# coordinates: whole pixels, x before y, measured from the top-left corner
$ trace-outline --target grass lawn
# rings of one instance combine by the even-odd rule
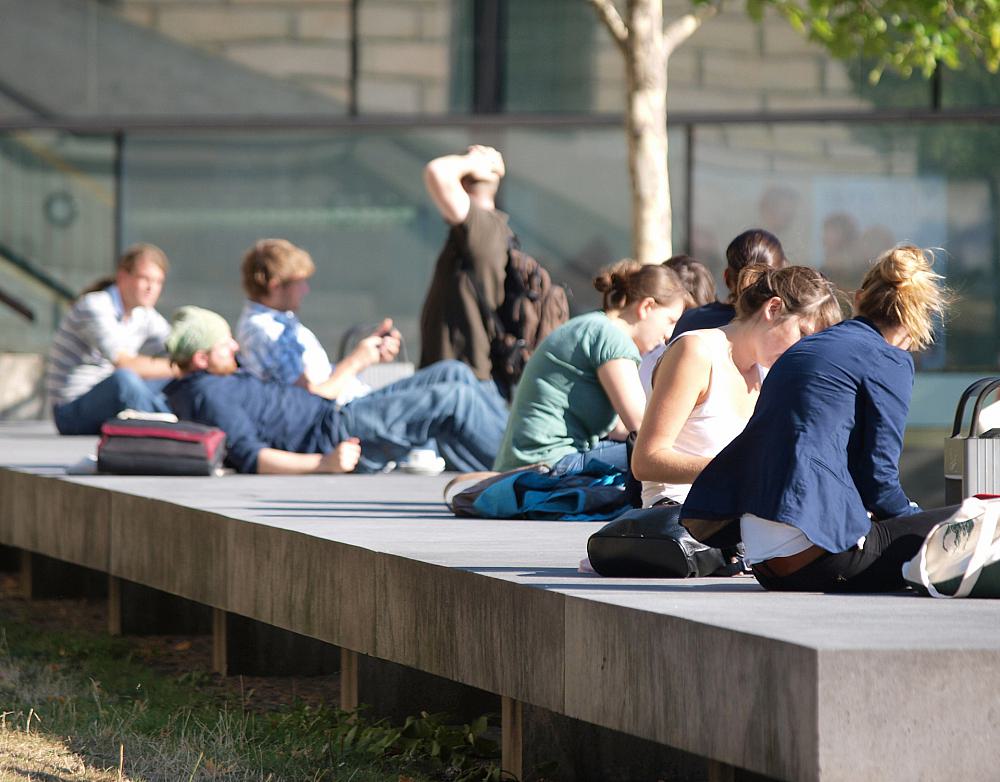
[[[103,632],[104,604],[73,600],[29,601],[16,598],[16,580],[0,575],[0,781],[34,779],[48,782],[124,780],[157,782],[207,780],[406,782],[501,780],[494,731],[483,718],[470,725],[449,725],[444,717],[421,715],[398,727],[336,710],[338,677],[264,679],[222,678],[208,672],[209,638],[112,638]]]

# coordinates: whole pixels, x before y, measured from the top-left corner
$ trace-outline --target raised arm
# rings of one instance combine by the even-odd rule
[[[504,176],[505,168],[503,159],[499,152],[491,147],[473,145],[465,154],[443,156],[430,161],[424,169],[424,179],[427,190],[439,211],[447,222],[452,225],[461,224],[467,216],[470,208],[470,198],[462,184],[463,177],[470,175],[479,180],[499,179]]]
[[[674,447],[677,438],[692,411],[707,393],[711,375],[711,356],[704,340],[695,338],[681,338],[669,346],[656,370],[652,393],[638,435],[630,466],[636,479],[669,483],[691,483],[700,473],[711,459],[678,452]]]

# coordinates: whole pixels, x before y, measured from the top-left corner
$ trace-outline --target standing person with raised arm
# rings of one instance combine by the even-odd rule
[[[155,309],[169,266],[165,252],[151,244],[136,244],[126,250],[119,260],[114,278],[95,283],[78,298],[61,322],[50,349],[46,377],[46,385],[57,430],[63,435],[90,435],[98,433],[103,422],[126,408],[147,412],[170,412],[160,389],[177,372],[163,355],[170,325]]]
[[[912,351],[926,348],[933,340],[935,318],[943,315],[949,298],[932,266],[933,254],[912,245],[899,245],[883,253],[866,274],[854,300],[855,317],[797,343],[776,362],[764,384],[754,414],[744,430],[696,478],[682,509],[682,522],[696,538],[712,546],[733,546],[741,539],[757,580],[768,590],[851,592],[881,592],[904,588],[901,566],[916,554],[930,529],[955,509],[921,512],[900,487],[898,467],[914,377]]]
[[[495,311],[503,301],[508,247],[513,235],[508,225],[508,216],[496,208],[495,199],[506,168],[501,154],[491,146],[473,145],[464,154],[443,156],[429,162],[424,169],[425,186],[436,207],[450,228],[447,240],[439,255],[422,309],[420,325],[421,345],[420,368],[444,359],[457,359],[469,365],[479,380],[491,380],[490,336],[482,314],[483,308]]]

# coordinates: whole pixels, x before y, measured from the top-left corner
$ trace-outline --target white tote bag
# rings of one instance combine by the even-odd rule
[[[981,499],[973,497],[965,500],[952,517],[933,527],[916,556],[904,565],[902,570],[905,580],[920,591],[939,598],[967,597],[1000,598],[1000,499]]]

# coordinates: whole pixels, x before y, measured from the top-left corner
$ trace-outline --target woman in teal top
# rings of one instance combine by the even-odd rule
[[[580,466],[588,453],[617,466],[626,467],[624,440],[630,432],[639,428],[646,400],[637,371],[641,355],[668,339],[690,299],[676,274],[667,267],[622,261],[601,271],[594,280],[594,287],[603,294],[603,310],[575,317],[549,335],[537,348],[528,363],[516,391],[506,432],[493,468],[500,471],[540,463],[563,469]],[[620,441],[611,446],[600,442],[605,439]]]

